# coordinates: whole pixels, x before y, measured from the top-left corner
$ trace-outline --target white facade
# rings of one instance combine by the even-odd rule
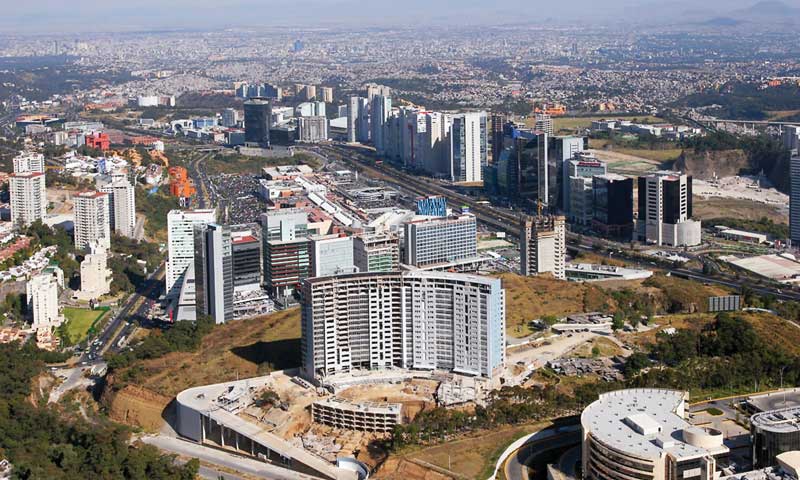
[[[527,276],[531,276],[551,272],[556,279],[566,279],[565,265],[566,261],[566,237],[565,218],[561,216],[542,216],[528,219],[524,222],[520,236],[521,240],[521,274]]]
[[[317,236],[313,236],[309,237],[310,243],[310,264],[312,277],[321,277],[355,272],[353,238],[351,237],[342,237],[333,233],[333,235]]]
[[[691,220],[692,214],[692,177],[678,172],[666,171],[659,171],[644,177],[640,177],[639,184],[639,201],[640,209],[638,218],[640,235],[644,241],[657,245],[684,246],[692,246],[701,244],[701,222]]]
[[[45,173],[45,159],[43,154],[34,152],[24,152],[13,159],[13,173],[19,173],[34,172]]]
[[[356,96],[352,96],[348,98],[347,109],[347,141],[351,143],[356,142],[358,137],[357,130],[359,125],[360,105],[360,98]]]
[[[15,173],[10,175],[9,180],[11,219],[15,227],[26,227],[38,220],[43,219],[46,213],[47,204],[45,182],[45,174],[37,172],[29,172],[25,173]]]
[[[800,245],[800,155],[794,155],[790,161],[790,238],[794,246]]]
[[[303,284],[302,339],[301,343],[303,371],[307,377],[323,383],[326,376],[351,373],[358,370],[396,368],[451,371],[462,374],[491,378],[505,363],[505,295],[500,279],[470,275],[439,272],[412,271],[403,272],[356,274],[306,279]]]
[[[223,109],[221,117],[222,126],[228,128],[236,126],[238,122],[238,112],[232,108],[228,108],[224,110]]]
[[[96,299],[109,293],[112,279],[112,273],[107,264],[107,250],[96,243],[90,246],[91,253],[86,255],[80,265],[81,279],[80,291],[77,297],[87,300]]]
[[[165,291],[170,298],[178,295],[180,290],[182,277],[189,266],[194,264],[194,225],[216,223],[216,210],[211,210],[192,210],[188,211],[174,210],[170,211],[168,215],[168,257],[166,267]]]
[[[110,249],[110,197],[107,193],[87,191],[78,194],[73,197],[74,205],[74,234],[75,246],[77,250],[89,250],[90,245],[95,242],[106,249]]]
[[[410,221],[404,224],[405,254],[403,263],[421,268],[450,263],[477,257],[477,227],[476,218],[470,214],[441,218],[435,218]]]
[[[452,116],[444,122],[449,126],[449,152],[448,161],[450,177],[453,182],[482,182],[482,168],[488,163],[488,128],[486,112],[472,112]]]
[[[328,120],[323,116],[304,116],[297,119],[298,127],[298,141],[304,143],[314,143],[328,140]]]
[[[52,273],[44,272],[31,278],[26,285],[26,294],[28,303],[29,311],[32,315],[33,321],[33,329],[48,328],[58,327],[64,320],[59,311],[59,286],[58,279]]]
[[[110,223],[112,230],[122,235],[133,239],[135,235],[136,218],[135,195],[135,188],[126,177],[120,177],[100,187],[99,190],[109,194]]]

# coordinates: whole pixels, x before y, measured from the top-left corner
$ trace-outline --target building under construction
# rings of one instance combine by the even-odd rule
[[[565,217],[558,215],[540,215],[533,217],[527,217],[523,219],[520,235],[521,249],[521,274],[528,276],[551,272],[555,278],[566,279],[565,267],[566,245],[565,235],[566,231],[565,224]]]
[[[188,171],[183,167],[176,166],[174,167],[170,167],[168,171],[170,179],[170,195],[180,198],[189,198],[196,194],[196,189],[188,175]]]

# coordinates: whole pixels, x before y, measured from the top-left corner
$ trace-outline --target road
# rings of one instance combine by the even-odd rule
[[[184,440],[160,435],[148,436],[140,438],[143,442],[157,447],[157,448],[183,456],[200,459],[201,463],[210,464],[260,478],[279,480],[312,480],[314,477],[295,472],[256,460],[217,449],[204,446]],[[210,473],[217,472],[213,468],[209,468]],[[238,478],[232,476],[224,478]]]

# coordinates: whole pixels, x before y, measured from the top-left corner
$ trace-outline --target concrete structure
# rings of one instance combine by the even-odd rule
[[[125,176],[112,178],[110,182],[98,182],[99,191],[108,193],[109,197],[110,223],[110,228],[118,234],[131,238],[135,237],[136,215],[135,188]]]
[[[354,257],[353,238],[334,234],[329,235],[314,235],[309,237],[310,245],[309,249],[310,257],[310,277],[321,277],[349,273],[353,273],[357,271],[354,264]]]
[[[684,419],[687,396],[686,392],[658,389],[633,389],[615,391],[603,394],[582,412],[581,421],[583,439],[582,452],[583,476],[589,480],[666,480],[673,479],[696,480],[712,480],[717,478],[717,458],[729,454],[729,448],[723,444],[722,433],[712,429],[693,426]]]
[[[723,226],[715,226],[718,235],[723,238],[730,240],[746,243],[761,244],[768,242],[768,236],[764,234],[733,229]]]
[[[458,182],[480,182],[483,178],[483,169],[488,163],[488,124],[486,112],[473,112],[453,116],[446,122],[450,125],[449,134],[449,152],[446,164],[449,166],[449,176],[451,181]]]
[[[26,296],[28,304],[28,311],[32,317],[32,327],[35,329],[45,328],[50,329],[57,327],[63,323],[64,319],[59,310],[59,288],[63,288],[63,271],[60,278],[52,272],[46,270],[41,273],[32,277],[26,284]]]
[[[556,279],[566,279],[565,267],[566,247],[566,235],[565,220],[564,216],[548,215],[547,216],[527,217],[522,224],[522,231],[520,232],[521,270],[522,275],[529,276],[545,273],[552,273]]]
[[[233,266],[233,274],[234,290],[251,290],[259,288],[262,282],[263,276],[263,255],[262,242],[258,230],[254,228],[248,228],[244,226],[231,226],[231,235]]]
[[[270,294],[277,298],[290,296],[295,290],[303,279],[309,276],[310,272],[309,244],[308,239],[308,213],[302,209],[281,209],[262,215],[264,250],[264,262],[265,284]]]
[[[80,290],[77,297],[86,300],[95,300],[109,293],[112,279],[112,271],[108,268],[107,263],[108,258],[106,249],[101,245],[97,243],[90,244],[90,253],[86,255],[80,265]]]
[[[447,217],[426,218],[413,220],[404,224],[404,264],[422,268],[477,258],[477,222],[475,216],[470,214],[464,214]]]
[[[785,125],[781,127],[781,138],[784,148],[791,151],[795,155],[799,153],[800,141],[800,126],[790,125]]]
[[[652,276],[654,272],[647,270],[640,270],[608,265],[572,263],[566,265],[565,271],[567,280],[588,281],[619,280],[628,280],[645,279]]]
[[[333,101],[333,88],[331,87],[326,87],[322,86],[324,87],[320,87],[321,100],[324,102],[328,103],[332,103]]]
[[[348,98],[347,109],[347,142],[353,143],[357,141],[359,136],[357,131],[359,126],[359,118],[361,111],[361,101],[362,99],[356,96],[352,96]]]
[[[168,213],[167,219],[168,237],[167,244],[168,254],[166,268],[165,291],[168,298],[178,298],[183,281],[183,277],[190,265],[194,268],[194,257],[195,253],[194,242],[194,225],[210,224],[216,222],[216,210],[191,210],[187,211],[173,210]]]
[[[267,147],[270,145],[270,129],[272,121],[272,107],[270,102],[266,100],[258,98],[254,98],[244,102],[245,143],[256,146]]]
[[[400,258],[399,239],[396,235],[389,233],[374,233],[372,234],[364,234],[354,237],[353,241],[354,255],[354,265],[361,272],[392,272],[398,270]]]
[[[800,450],[800,406],[791,407],[757,413],[750,418],[751,434],[753,441],[752,459],[754,467],[763,468],[778,465],[777,458],[780,454],[792,451]]]
[[[666,171],[661,171],[638,178],[638,203],[639,207],[637,228],[639,239],[646,242],[658,245],[681,246],[692,246],[701,244],[701,222],[692,219],[692,177],[678,172]]]
[[[387,122],[391,113],[392,107],[392,102],[391,98],[387,96],[377,95],[371,99],[371,138],[378,154],[383,154],[386,150]]]
[[[607,173],[607,164],[591,156],[578,154],[571,159],[564,161],[563,168],[562,200],[563,210],[571,221],[581,224],[587,224],[591,221],[593,214],[592,177],[596,175],[603,175]]]
[[[408,369],[453,371],[460,374],[492,378],[505,363],[505,295],[500,279],[461,274],[438,272],[411,271],[384,273],[366,273],[307,279],[303,282],[302,293],[301,350],[304,375],[318,383],[324,383],[327,377],[342,374],[349,375],[359,370]]]
[[[228,128],[235,127],[238,122],[238,113],[236,109],[231,108],[227,108],[222,111],[221,120],[222,126]]]
[[[230,228],[213,223],[205,224],[201,223],[194,225],[194,270],[195,276],[196,310],[198,314],[210,316],[218,324],[224,323],[233,319],[233,294],[234,290],[232,246]]]
[[[96,242],[100,246],[106,249],[110,249],[110,198],[108,194],[103,192],[89,191],[79,193],[73,197],[75,214],[74,221],[74,233],[75,249],[88,251],[90,246]]]
[[[44,173],[45,171],[45,160],[43,154],[34,152],[23,152],[13,158],[13,173],[20,173],[35,172]]]
[[[391,433],[395,425],[402,423],[402,404],[398,403],[354,402],[336,398],[330,398],[315,402],[311,406],[312,419],[316,423],[327,425],[334,428],[370,432]]]
[[[800,280],[800,262],[798,262],[796,257],[788,253],[773,254],[742,258],[732,256],[720,257],[720,259],[729,263],[735,266],[771,280],[789,284],[798,283]]]
[[[37,220],[42,220],[46,214],[47,202],[45,183],[45,174],[37,172],[29,172],[25,173],[12,173],[9,177],[9,184],[11,219],[12,222],[15,227],[22,228],[29,226]]]
[[[535,116],[535,124],[534,129],[545,133],[549,135],[554,135],[554,127],[552,118],[549,114],[543,113],[536,113]]]
[[[307,117],[301,117],[297,119],[298,125],[298,142],[305,143],[315,143],[328,140],[328,121],[326,117],[322,116],[309,116]]]
[[[285,469],[280,478],[311,478],[327,480],[364,480],[367,475],[360,475],[349,468],[340,468],[268,431],[259,424],[241,418],[236,414],[253,403],[252,397],[257,389],[265,387],[271,381],[271,377],[260,377],[246,380],[193,388],[180,392],[176,398],[176,430],[181,436],[200,444],[232,449],[246,456],[256,458],[271,465]]]

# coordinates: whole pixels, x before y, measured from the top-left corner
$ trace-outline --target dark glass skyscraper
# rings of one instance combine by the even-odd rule
[[[261,98],[253,98],[244,103],[245,143],[266,147],[270,146],[270,131],[272,110],[270,102]]]

